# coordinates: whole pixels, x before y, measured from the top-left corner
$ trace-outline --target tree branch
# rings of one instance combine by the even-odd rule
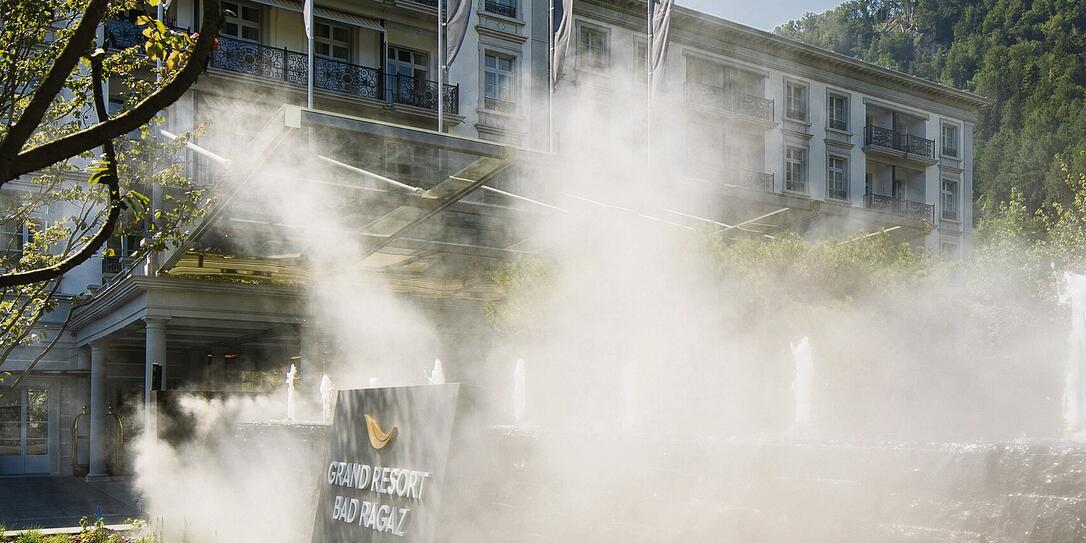
[[[107,140],[103,143],[106,172],[101,178],[108,190],[109,197],[107,218],[98,231],[83,247],[54,265],[30,270],[0,275],[0,287],[32,284],[58,278],[69,270],[89,259],[112,235],[119,218],[122,207],[117,169],[116,155],[112,140]],[[102,62],[105,53],[99,48],[91,56],[93,96],[100,125],[108,122],[108,113],[106,109],[103,87]]]
[[[204,62],[211,52],[213,42],[218,33],[223,20],[219,0],[204,0],[204,13],[200,34],[184,66],[170,81],[127,111],[111,119],[66,136],[19,153],[8,168],[4,169],[0,166],[0,185],[20,175],[38,170],[52,164],[102,145],[106,142],[145,125],[160,111],[177,101],[194,83],[204,68]]]
[[[59,92],[63,89],[69,75],[95,39],[98,27],[106,13],[109,4],[108,0],[91,0],[86,10],[69,39],[38,87],[17,122],[13,125],[0,145],[0,184],[18,175],[7,175],[14,160],[41,121],[45,113]]]

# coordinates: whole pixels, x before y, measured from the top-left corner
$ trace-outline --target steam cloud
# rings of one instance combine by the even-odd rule
[[[312,317],[310,325],[321,341],[323,370],[339,388],[362,388],[376,377],[381,385],[424,384],[434,359],[440,356],[450,383],[469,378],[482,386],[495,428],[523,418],[531,463],[503,448],[475,451],[482,457],[493,454],[492,487],[512,480],[537,482],[523,491],[554,498],[529,501],[508,497],[527,519],[561,519],[556,540],[622,541],[629,534],[599,519],[638,517],[642,533],[669,534],[677,524],[707,535],[718,529],[702,507],[740,499],[720,490],[730,440],[775,440],[794,426],[792,345],[809,336],[814,364],[808,431],[855,441],[1014,439],[1026,431],[1053,434],[1059,430],[1060,332],[1031,327],[1018,342],[999,341],[1001,353],[992,352],[992,338],[970,322],[970,293],[952,279],[935,278],[908,293],[885,285],[847,303],[814,304],[749,289],[741,279],[720,274],[711,243],[671,210],[712,213],[703,184],[682,179],[688,158],[673,135],[694,111],[683,111],[678,97],[662,97],[651,167],[646,163],[645,138],[642,91],[632,84],[623,92],[600,93],[590,85],[565,86],[558,109],[562,160],[520,170],[519,186],[548,187],[532,194],[567,211],[543,211],[523,203],[506,203],[524,209],[525,246],[556,264],[545,296],[532,311],[532,332],[505,338],[483,330],[475,337],[443,336],[448,315],[394,292],[382,274],[360,268],[363,241],[350,233],[358,228],[339,206],[336,186],[291,183],[291,179],[341,176],[307,163],[302,171],[284,166],[261,179],[255,204],[287,225],[304,225]],[[180,444],[143,440],[136,454],[137,483],[153,520],[161,518],[170,536],[185,532],[225,543],[306,541],[312,520],[319,450],[290,432],[268,431],[278,445],[249,446],[237,437],[237,421],[280,418],[279,397],[221,402],[190,399],[182,407],[199,421],[194,440]],[[527,402],[513,406],[514,363],[523,358]],[[317,420],[315,378],[310,374],[310,393],[299,419]],[[534,529],[530,522],[505,526],[507,540],[527,540]],[[667,470],[694,470],[700,484],[679,487]],[[487,268],[457,270],[461,275],[485,282]],[[657,508],[669,497],[682,497],[665,513]],[[718,201],[742,216],[734,201]],[[484,521],[465,513],[465,525]],[[823,286],[814,281],[801,287],[817,291]],[[677,466],[675,457],[699,462]]]

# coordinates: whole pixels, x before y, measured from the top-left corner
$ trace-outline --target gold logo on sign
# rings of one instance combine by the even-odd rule
[[[369,440],[373,449],[380,450],[391,444],[398,432],[397,427],[393,426],[390,431],[386,432],[381,428],[377,420],[368,415],[363,414],[366,423]]]

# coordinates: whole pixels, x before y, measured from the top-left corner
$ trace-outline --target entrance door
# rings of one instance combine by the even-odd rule
[[[43,473],[49,473],[48,412],[48,392],[44,389],[25,388],[7,392],[0,400],[0,475]]]

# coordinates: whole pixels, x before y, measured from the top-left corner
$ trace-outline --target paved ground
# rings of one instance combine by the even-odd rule
[[[114,524],[139,515],[136,500],[130,491],[127,479],[96,482],[87,482],[80,478],[66,477],[34,476],[30,477],[0,477],[0,524],[10,530],[33,527],[42,528],[52,528],[78,526],[81,517],[86,516],[93,518],[99,510],[107,524]]]

